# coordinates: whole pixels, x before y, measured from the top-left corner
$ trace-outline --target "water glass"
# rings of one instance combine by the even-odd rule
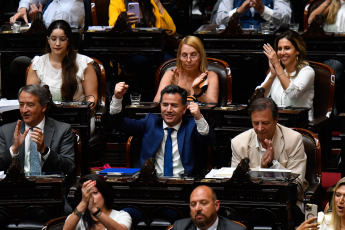
[[[299,28],[299,24],[297,23],[291,23],[290,26],[290,30],[292,30],[296,32],[298,32]]]
[[[260,24],[261,26],[261,30],[262,34],[270,34],[270,23],[268,22],[264,22]]]
[[[21,22],[20,21],[16,21],[11,25],[12,33],[20,33],[21,26]]]
[[[134,106],[139,106],[141,97],[141,94],[135,93],[131,94],[130,95],[131,105]]]

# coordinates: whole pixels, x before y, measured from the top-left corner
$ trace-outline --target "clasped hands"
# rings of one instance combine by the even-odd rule
[[[280,65],[280,60],[279,60],[277,55],[275,51],[272,46],[268,43],[263,45],[264,51],[263,51],[264,53],[267,57],[269,61],[269,65],[271,72],[271,76],[275,76],[274,77],[278,74],[277,73],[276,69],[277,65]]]
[[[270,165],[274,159],[274,149],[271,140],[265,139],[264,142],[267,145],[266,150],[261,159],[261,168],[269,168],[268,165]]]
[[[28,134],[29,130],[29,128],[25,130],[23,134],[20,131],[21,120],[18,120],[17,123],[14,133],[14,142],[12,146],[11,147],[12,151],[14,154],[18,154],[19,149],[23,144],[25,141],[26,135]],[[37,128],[33,128],[33,129],[30,133],[30,137],[32,141],[34,141],[37,145],[37,149],[41,154],[44,153],[45,148],[43,131],[41,129]]]
[[[248,10],[252,7],[258,12],[261,14],[263,13],[265,7],[262,3],[262,0],[245,0],[242,5],[237,9],[237,12],[240,14],[242,14]]]
[[[94,202],[93,203],[93,198],[92,196],[93,192],[97,191],[96,185],[96,181],[89,180],[85,182],[84,182],[81,189],[82,196],[82,200],[81,203],[83,203],[83,207],[85,207],[85,209],[79,211],[84,212],[86,208],[87,207],[90,212],[91,213],[95,213],[99,207],[98,208]]]

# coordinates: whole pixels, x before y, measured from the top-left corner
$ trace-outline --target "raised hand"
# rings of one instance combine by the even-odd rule
[[[116,99],[122,99],[123,96],[127,91],[129,87],[125,82],[120,82],[116,84],[114,92],[114,95]]]
[[[265,43],[263,47],[264,49],[264,53],[268,58],[273,67],[275,67],[278,63],[279,65],[279,60],[277,55],[275,51],[272,46],[268,43],[266,45]]]
[[[12,146],[11,147],[13,153],[16,154],[17,154],[19,149],[25,141],[26,136],[29,131],[29,129],[26,129],[22,135],[20,132],[20,130],[21,120],[18,120],[17,123],[14,133],[14,142]]]
[[[170,76],[169,77],[171,84],[178,85],[179,79],[179,74],[177,66],[176,68],[173,68],[175,69],[170,72],[172,72]]]
[[[201,73],[197,78],[195,78],[192,84],[192,88],[193,88],[195,94],[199,94],[201,89],[200,86],[200,84],[206,80],[209,72],[207,70],[205,73]]]
[[[191,111],[190,112],[193,116],[195,120],[200,120],[202,117],[202,115],[201,115],[198,103],[192,102],[191,101],[187,108]]]

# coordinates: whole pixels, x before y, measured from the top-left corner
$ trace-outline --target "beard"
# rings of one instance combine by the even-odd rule
[[[195,224],[198,228],[203,229],[206,227],[210,227],[213,224],[217,217],[217,213],[215,211],[211,216],[207,217],[202,213],[198,212],[200,213],[197,213],[193,218],[192,216],[192,220],[194,224],[194,226]],[[201,215],[204,216],[204,219],[201,220],[196,218],[197,215]]]

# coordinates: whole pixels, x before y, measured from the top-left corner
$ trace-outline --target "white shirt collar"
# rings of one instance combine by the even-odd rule
[[[177,131],[178,131],[182,123],[182,119],[179,123],[172,127],[170,128],[172,128]],[[163,129],[169,128],[169,127],[165,122],[163,119]]]
[[[34,127],[37,127],[41,129],[43,132],[44,128],[45,120],[45,115],[41,122],[37,125]],[[28,128],[33,128],[29,126],[28,126],[25,122],[25,130]]]

